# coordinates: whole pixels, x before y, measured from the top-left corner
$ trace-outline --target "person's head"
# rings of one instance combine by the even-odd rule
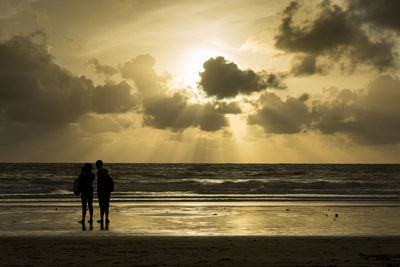
[[[97,160],[96,162],[96,166],[98,169],[102,168],[103,164],[102,160]]]
[[[83,170],[86,172],[91,172],[92,170],[92,165],[89,163],[85,163],[83,167]]]

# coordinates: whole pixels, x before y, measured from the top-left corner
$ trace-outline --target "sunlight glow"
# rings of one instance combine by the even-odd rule
[[[182,66],[181,73],[183,77],[183,81],[187,86],[191,86],[195,90],[197,90],[197,83],[200,79],[199,72],[202,72],[204,70],[203,66],[204,62],[213,57],[222,56],[226,56],[220,52],[215,50],[205,49],[193,49],[188,51],[188,52],[184,57],[184,62],[182,62]]]

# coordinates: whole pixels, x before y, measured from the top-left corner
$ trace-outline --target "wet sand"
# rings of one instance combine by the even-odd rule
[[[285,203],[175,203],[111,204],[111,223],[107,231],[101,229],[100,224],[94,223],[92,230],[87,223],[84,230],[77,222],[80,218],[80,205],[68,205],[57,203],[41,205],[0,205],[0,266],[196,266],[400,266],[400,209],[398,204],[380,202],[375,204],[361,203]],[[96,208],[94,218],[98,219],[98,212]]]
[[[148,203],[120,204],[112,203],[110,213],[111,224],[108,231],[100,231],[99,224],[93,224],[93,231],[81,232],[81,225],[76,222],[81,219],[81,213],[80,206],[68,206],[58,203],[30,206],[25,205],[13,206],[0,206],[0,236],[11,236],[78,235],[125,235],[194,236],[400,236],[400,207],[391,203],[379,203],[375,204],[359,203],[318,203],[311,203],[259,203]],[[98,209],[96,206],[94,216],[95,221],[99,218]]]
[[[137,236],[76,236],[72,237],[62,236],[20,237],[0,237],[0,257],[3,266],[127,266],[253,266],[400,266],[400,237],[285,237],[263,236],[253,237],[209,237]]]

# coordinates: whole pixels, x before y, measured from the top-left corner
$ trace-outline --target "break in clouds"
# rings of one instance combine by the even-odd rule
[[[323,0],[315,7],[310,8],[308,1],[295,0],[290,2],[281,13],[278,29],[274,39],[276,48],[294,55],[292,62],[291,73],[296,76],[302,76],[316,74],[327,74],[333,66],[332,62],[339,62],[342,70],[351,72],[360,64],[369,65],[381,72],[395,67],[397,55],[395,48],[395,37],[400,29],[398,16],[399,2],[390,0],[371,1],[367,0],[346,0],[344,7],[336,4],[329,0]]]

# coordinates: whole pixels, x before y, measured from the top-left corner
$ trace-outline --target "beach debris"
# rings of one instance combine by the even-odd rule
[[[14,223],[17,221],[13,220],[13,224]]]
[[[219,215],[215,213],[212,215],[216,216],[214,215]]]
[[[286,211],[290,211],[289,207],[288,209],[287,207]]]
[[[335,215],[335,217],[336,219],[339,215],[337,212]]]
[[[328,214],[325,214],[325,216],[328,216]]]

